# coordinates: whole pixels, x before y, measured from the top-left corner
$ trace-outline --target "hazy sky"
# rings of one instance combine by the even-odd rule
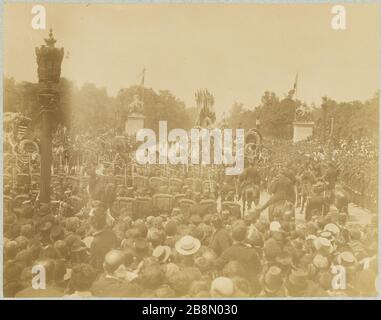
[[[301,100],[320,104],[322,96],[326,95],[337,100],[363,100],[371,97],[379,87],[379,7],[375,4],[345,4],[347,15],[347,29],[338,31],[331,29],[331,4],[126,4],[91,4],[45,4],[47,15],[47,28],[52,27],[59,47],[63,46],[68,54],[62,64],[62,76],[72,79],[78,86],[88,81],[107,88],[109,94],[115,95],[119,89],[139,83],[138,74],[146,67],[146,86],[155,90],[168,89],[185,102],[187,106],[194,106],[194,92],[200,88],[208,88],[215,96],[215,107],[219,115],[237,101],[251,108],[259,104],[264,90],[271,90],[282,96],[292,87],[296,72],[299,72],[298,96]],[[37,81],[37,76],[34,47],[42,44],[49,30],[33,30],[31,24],[33,3],[19,4],[5,4],[4,11],[4,74],[18,80]]]

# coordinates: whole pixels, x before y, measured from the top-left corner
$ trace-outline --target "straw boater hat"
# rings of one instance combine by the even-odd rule
[[[282,230],[281,224],[277,221],[273,221],[271,222],[269,227],[270,231],[275,232],[281,232]]]
[[[338,255],[337,260],[339,264],[344,266],[346,267],[350,267],[354,266],[357,262],[356,258],[355,257],[352,252],[348,251],[344,251]]]
[[[197,252],[201,246],[201,244],[199,240],[189,235],[186,235],[176,242],[175,247],[177,252],[182,255],[191,255]]]
[[[331,254],[334,250],[334,249],[331,242],[327,238],[321,237],[316,237],[318,238],[314,239],[314,243],[315,249],[323,253],[327,254]]]
[[[340,229],[336,224],[331,223],[327,224],[324,228],[324,231],[328,231],[332,233],[330,234],[333,234],[333,236],[337,237],[340,232]]]
[[[325,238],[332,242],[333,240],[334,242],[335,238],[333,234],[329,231],[322,231],[318,233],[318,236],[324,238]]]
[[[171,254],[171,248],[168,246],[157,246],[154,250],[152,254],[155,257],[161,262],[166,262],[170,256]]]
[[[90,249],[92,243],[94,239],[94,237],[92,236],[89,236],[85,237],[82,241],[85,243],[86,247]]]
[[[231,278],[223,277],[219,277],[215,279],[214,279],[211,285],[211,295],[214,297],[231,297],[234,293],[234,283]]]

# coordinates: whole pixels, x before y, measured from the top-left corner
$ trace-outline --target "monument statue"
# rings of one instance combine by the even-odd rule
[[[127,113],[128,115],[135,114],[143,114],[144,110],[144,105],[142,101],[140,99],[138,94],[135,94],[132,102],[128,105],[127,109]]]
[[[206,89],[202,89],[204,90],[198,90],[195,94],[196,101],[198,109],[200,110],[197,121],[196,126],[203,127],[209,127],[214,124],[216,120],[216,116],[213,108],[214,104],[214,96]]]

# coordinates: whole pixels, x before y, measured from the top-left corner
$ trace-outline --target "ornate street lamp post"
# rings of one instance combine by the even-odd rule
[[[322,100],[323,100],[322,103],[321,108],[322,106],[322,141],[324,145],[326,142],[327,120],[328,103],[328,99],[327,97],[323,97]]]
[[[46,44],[35,48],[38,66],[39,90],[39,94],[40,114],[42,123],[41,136],[41,146],[40,150],[41,158],[40,185],[40,202],[47,204],[50,202],[50,185],[51,175],[52,153],[52,127],[53,115],[58,105],[59,97],[58,87],[61,71],[61,65],[64,54],[64,49],[55,47],[56,40],[53,37],[52,31],[50,28],[49,37],[50,38],[44,39]]]

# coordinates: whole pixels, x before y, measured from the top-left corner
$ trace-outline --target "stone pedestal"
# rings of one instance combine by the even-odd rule
[[[145,117],[141,114],[134,113],[129,115],[125,124],[125,133],[128,135],[136,135],[136,134],[139,130],[144,128],[144,121]]]
[[[312,136],[313,132],[314,122],[308,121],[296,121],[294,122],[293,123],[293,141],[294,143],[305,140]]]

